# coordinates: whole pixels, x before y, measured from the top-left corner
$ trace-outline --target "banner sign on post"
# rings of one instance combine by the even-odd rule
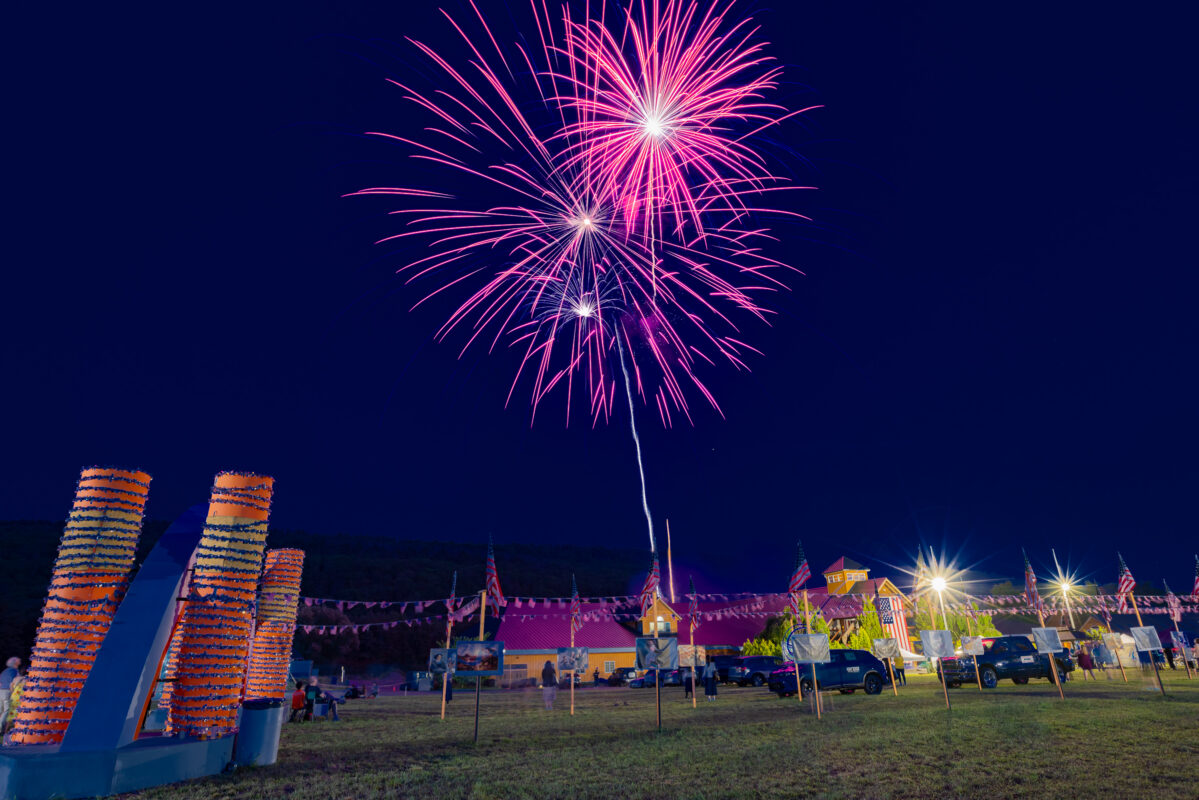
[[[456,674],[457,654],[456,649],[434,648],[430,652],[430,656],[428,666],[429,672],[435,675],[444,675],[447,671],[451,674]]]
[[[982,636],[961,636],[961,642],[962,650],[965,655],[980,656],[985,654],[984,644]]]
[[[463,676],[486,677],[502,676],[503,672],[503,665],[504,647],[502,642],[490,641],[465,641],[457,643],[456,650],[456,674]]]
[[[678,662],[681,667],[685,667],[697,668],[706,664],[706,648],[703,646],[691,645],[678,645]]]
[[[1191,647],[1186,632],[1180,631],[1172,631],[1170,632],[1174,647],[1185,651]]]
[[[883,660],[888,659],[900,658],[901,654],[897,639],[891,638],[880,638],[872,640],[873,652],[876,657]]]
[[[636,668],[641,669],[677,669],[679,664],[679,650],[677,638],[668,638],[638,637],[636,641]]]
[[[805,663],[827,663],[831,660],[828,636],[824,634],[807,634],[793,633],[786,639],[794,661]]]
[[[589,647],[567,647],[557,649],[557,671],[560,673],[572,671],[579,672],[586,672],[589,668]]]
[[[951,632],[947,630],[927,630],[920,632],[920,636],[924,655],[929,658],[945,658],[954,656],[953,638]]]
[[[1113,633],[1104,633],[1102,636],[1103,643],[1105,647],[1112,651],[1116,651],[1123,648],[1122,636],[1121,634]]]
[[[1152,627],[1147,626],[1145,627],[1135,627],[1131,628],[1130,632],[1135,642],[1137,650],[1141,652],[1148,652],[1163,649],[1157,630]]]
[[[1032,632],[1037,650],[1044,653],[1055,653],[1060,652],[1064,649],[1060,640],[1059,631],[1055,628],[1038,628],[1032,628]]]

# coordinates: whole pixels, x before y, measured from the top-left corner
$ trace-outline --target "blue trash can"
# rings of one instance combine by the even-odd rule
[[[240,726],[234,746],[233,763],[239,766],[262,766],[274,764],[277,758],[282,725],[285,717],[284,701],[274,700],[251,700],[243,704]]]

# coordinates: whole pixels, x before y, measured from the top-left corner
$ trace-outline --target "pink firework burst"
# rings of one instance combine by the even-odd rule
[[[757,351],[740,339],[737,316],[764,319],[768,311],[756,298],[786,285],[771,273],[783,266],[765,254],[760,243],[772,237],[763,225],[746,223],[759,212],[751,198],[783,183],[766,172],[760,157],[716,123],[721,112],[758,125],[772,119],[754,97],[773,84],[777,69],[741,84],[740,75],[763,62],[742,25],[733,27],[739,38],[716,34],[723,20],[671,2],[666,5],[669,23],[657,31],[681,38],[677,50],[686,51],[694,29],[704,45],[691,56],[664,49],[674,72],[723,66],[721,77],[697,83],[678,75],[688,106],[670,105],[669,132],[647,150],[616,116],[625,113],[609,98],[612,75],[628,72],[641,85],[666,86],[665,72],[650,80],[643,66],[664,60],[648,56],[644,64],[618,62],[614,36],[586,5],[581,20],[573,21],[566,6],[556,25],[545,6],[533,6],[541,47],[532,51],[517,43],[507,53],[472,1],[478,38],[443,10],[469,53],[464,65],[420,42],[411,43],[439,69],[443,80],[424,92],[391,80],[430,120],[419,134],[374,133],[410,150],[410,155],[454,176],[455,192],[411,186],[366,188],[352,194],[401,197],[405,205],[391,212],[406,222],[403,230],[382,240],[421,239],[429,249],[399,269],[409,283],[435,283],[415,305],[445,294],[461,298],[436,335],[461,334],[463,347],[514,348],[521,354],[507,401],[527,389],[534,412],[551,391],[565,390],[567,423],[576,396],[583,396],[593,423],[611,416],[622,359],[630,360],[629,390],[654,405],[667,426],[677,414],[691,420],[690,395],[697,393],[719,413],[719,405],[698,372],[721,361],[745,369],[744,354]],[[678,219],[666,232],[652,220],[666,212]],[[623,12],[619,29],[634,30],[632,12]]]

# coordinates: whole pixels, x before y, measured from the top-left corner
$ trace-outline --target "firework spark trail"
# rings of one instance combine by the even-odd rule
[[[624,358],[624,352],[619,332],[616,336],[620,364],[624,379],[630,414],[630,426],[637,456],[637,460],[641,482],[641,493],[644,513],[646,517],[651,551],[656,552],[651,513],[648,504],[645,476],[640,443],[635,421],[635,413],[630,381]]]
[[[642,403],[654,405],[665,427],[680,415],[691,423],[693,392],[722,413],[700,372],[721,362],[747,370],[746,353],[757,353],[738,328],[742,319],[768,320],[763,294],[788,289],[774,271],[795,269],[768,256],[762,243],[775,241],[760,215],[804,218],[795,212],[760,207],[765,193],[800,188],[773,174],[747,139],[795,114],[762,99],[778,82],[781,70],[766,57],[750,21],[729,20],[731,1],[704,6],[689,0],[630,2],[608,20],[605,3],[584,2],[579,16],[566,3],[556,20],[543,0],[532,0],[538,33],[507,52],[475,2],[469,2],[475,20],[445,16],[465,46],[466,60],[409,39],[439,74],[425,90],[408,80],[390,80],[429,120],[420,134],[370,133],[411,151],[409,156],[432,171],[448,172],[461,189],[382,185],[351,194],[399,197],[406,206],[393,210],[406,226],[380,242],[425,241],[428,249],[398,269],[409,283],[423,281],[429,287],[413,308],[441,294],[464,293],[437,333],[438,340],[461,332],[465,349],[511,347],[520,355],[506,403],[527,385],[533,413],[555,387],[564,387],[568,426],[573,397],[586,398],[594,425],[613,414],[614,357],[631,360]]]

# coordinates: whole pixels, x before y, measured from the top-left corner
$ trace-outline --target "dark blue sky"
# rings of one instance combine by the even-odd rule
[[[818,570],[843,552],[874,566],[907,563],[923,539],[994,575],[1019,577],[1021,544],[1044,572],[1050,546],[1098,581],[1113,581],[1118,547],[1139,579],[1189,586],[1196,543],[1196,223],[1199,212],[1192,12],[1117,4],[749,4],[786,69],[785,103],[826,105],[776,136],[800,158],[780,166],[822,190],[794,202],[818,224],[785,230],[780,252],[803,269],[772,328],[749,328],[745,336],[767,353],[746,373],[708,373],[727,418],[700,409],[694,427],[642,423],[651,504],[659,525],[670,518],[677,558],[712,583],[760,590],[784,582],[799,535]],[[431,341],[449,302],[407,312],[416,296],[393,277],[405,254],[371,244],[395,227],[378,199],[340,199],[346,191],[403,180],[402,152],[358,135],[365,130],[410,131],[414,116],[384,79],[423,70],[405,34],[449,48],[454,42],[434,6],[401,2],[296,2],[266,6],[21,8],[9,25],[8,170],[2,353],[0,518],[62,518],[79,465],[98,463],[144,467],[154,475],[149,514],[170,518],[204,496],[214,471],[261,469],[278,477],[275,523],[312,530],[460,540],[582,541],[637,547],[646,541],[627,417],[567,430],[549,413],[530,430],[526,406],[502,407],[515,357],[456,356],[460,344]],[[481,3],[505,27],[529,22],[524,4]]]

